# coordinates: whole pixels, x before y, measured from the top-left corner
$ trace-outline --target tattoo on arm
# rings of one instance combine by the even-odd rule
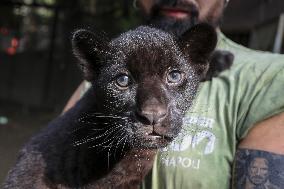
[[[269,152],[257,150],[243,149],[238,149],[235,158],[235,162],[233,178],[233,188],[236,189],[284,189],[284,155],[281,155]]]

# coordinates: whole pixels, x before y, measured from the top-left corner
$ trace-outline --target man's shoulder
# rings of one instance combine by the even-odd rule
[[[246,63],[254,64],[252,63],[260,64],[264,64],[279,63],[283,63],[284,65],[284,55],[269,52],[257,50],[250,49],[234,42],[228,38],[223,34],[219,31],[218,40],[218,48],[220,49],[227,50],[233,53],[235,57],[235,61],[233,62],[236,64],[248,64]]]
[[[234,62],[232,67],[228,73],[227,71],[227,76],[231,78],[235,81],[240,81],[237,83],[242,83],[242,85],[246,83],[264,84],[270,82],[278,73],[284,69],[284,55],[250,49],[236,43],[232,41],[225,36],[221,33],[219,33],[218,44],[218,48],[224,50],[231,51],[234,55]],[[246,79],[249,77],[251,79]],[[226,76],[226,73],[223,75]]]

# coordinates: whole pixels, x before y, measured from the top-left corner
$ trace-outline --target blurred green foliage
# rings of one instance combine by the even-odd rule
[[[79,0],[81,1],[75,0],[69,0],[67,4],[65,0],[56,0],[55,4],[59,5],[57,6],[68,7],[67,10],[65,9],[67,15],[74,15],[70,17],[75,17],[75,20],[71,20],[74,25],[78,24],[78,27],[84,27],[89,26],[94,27],[100,30],[102,30],[112,35],[125,31],[141,23],[141,18],[139,15],[138,11],[134,9],[133,4],[133,0]],[[77,19],[77,23],[73,22]]]
[[[15,29],[19,29],[23,23],[23,20],[30,16],[37,20],[38,23],[48,23],[52,24],[56,10],[60,18],[58,24],[62,27],[67,27],[63,30],[73,30],[80,27],[94,27],[112,35],[125,31],[141,23],[141,18],[137,10],[134,9],[133,5],[133,0],[62,0],[5,0],[0,3],[0,25]]]

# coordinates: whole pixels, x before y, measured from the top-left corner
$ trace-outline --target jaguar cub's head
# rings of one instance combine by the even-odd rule
[[[85,30],[79,30],[73,34],[73,48],[75,55],[79,58],[81,67],[84,73],[85,79],[91,82],[94,90],[94,96],[96,103],[95,114],[105,118],[103,122],[99,128],[110,134],[109,139],[113,138],[115,145],[126,145],[134,147],[149,148],[154,148],[163,147],[173,140],[177,135],[181,129],[182,121],[185,111],[189,108],[196,93],[201,76],[207,71],[208,65],[208,59],[216,44],[217,39],[216,34],[214,29],[207,25],[198,25],[187,31],[179,40],[164,31],[144,26],[139,27],[135,30],[129,31],[110,41],[106,40],[102,35]]]

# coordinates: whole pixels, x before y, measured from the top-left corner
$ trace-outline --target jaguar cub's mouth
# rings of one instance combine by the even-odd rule
[[[151,132],[153,133],[145,133],[145,138],[147,139],[154,140],[158,140],[163,139],[169,141],[173,140],[173,137],[159,134],[155,132]]]
[[[149,132],[146,131],[144,135],[146,139],[153,140],[160,140],[162,139],[168,141],[172,141],[174,137],[175,136],[172,136],[164,134],[157,133],[156,131],[152,130],[153,131]]]
[[[142,141],[139,142],[143,143],[145,143],[140,145],[145,145],[151,148],[158,148],[167,146],[175,137],[173,134],[169,134],[169,131],[166,131],[165,129],[162,131],[158,129],[157,130],[157,126],[150,125],[148,126],[144,126],[140,131]]]

